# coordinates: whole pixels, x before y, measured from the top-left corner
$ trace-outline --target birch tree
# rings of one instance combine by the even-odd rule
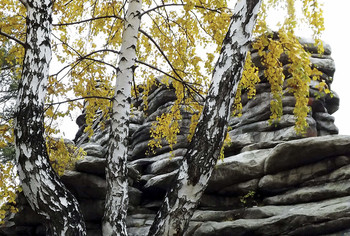
[[[48,235],[85,235],[85,225],[76,199],[66,188],[59,179],[57,175],[53,170],[48,160],[48,156],[45,144],[44,133],[44,104],[49,72],[49,64],[51,60],[51,54],[50,41],[53,1],[47,0],[21,0],[22,4],[26,7],[27,11],[26,21],[27,21],[26,41],[23,45],[25,48],[25,55],[23,65],[22,77],[19,86],[19,91],[16,114],[15,127],[16,159],[19,175],[22,185],[23,192],[30,205],[38,214],[42,216],[44,224],[46,225]]]
[[[103,220],[103,235],[127,235],[126,222],[125,224],[128,206],[128,185],[127,168],[128,146],[127,142],[129,131],[129,122],[131,95],[131,87],[134,74],[136,55],[136,50],[138,38],[138,32],[140,24],[142,0],[131,0],[129,4],[125,19],[123,36],[122,37],[122,46],[120,52],[120,57],[117,72],[114,98],[112,106],[111,125],[111,134],[110,136],[106,170],[107,192],[105,206],[105,212]]]
[[[238,2],[235,7],[229,29],[224,40],[221,52],[212,75],[212,81],[201,116],[188,150],[180,167],[175,182],[168,192],[162,205],[150,230],[149,235],[182,235],[185,231],[189,221],[192,216],[207,185],[213,169],[220,155],[220,148],[223,144],[226,135],[228,120],[232,113],[231,110],[234,99],[231,97],[236,94],[237,88],[242,75],[246,56],[250,43],[258,12],[262,1],[256,0],[243,0]]]

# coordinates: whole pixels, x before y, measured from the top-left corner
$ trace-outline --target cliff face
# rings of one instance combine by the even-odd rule
[[[312,110],[307,119],[309,126],[306,138],[295,133],[293,111],[295,101],[293,97],[287,95],[283,98],[284,114],[278,126],[270,126],[268,122],[269,116],[270,93],[268,84],[263,81],[258,85],[256,98],[252,100],[243,99],[243,115],[230,121],[231,131],[229,132],[232,142],[225,150],[225,159],[218,162],[201,202],[190,223],[187,235],[337,235],[350,232],[350,136],[339,136],[332,115],[339,108],[339,100],[335,93],[333,97],[327,96],[316,100],[314,93],[317,89],[317,81],[310,84],[310,105]],[[140,108],[131,118],[130,133],[131,146],[129,160],[129,190],[130,204],[127,222],[129,235],[146,235],[166,191],[176,173],[188,145],[187,138],[190,115],[184,111],[178,142],[170,155],[170,147],[165,145],[150,156],[145,156],[150,138],[149,131],[157,116],[168,111],[175,98],[174,90],[161,85],[152,89],[149,98],[149,108],[146,117]],[[106,189],[104,174],[106,147],[109,136],[109,130],[98,131],[89,141],[81,145],[87,153],[86,158],[77,162],[75,171],[67,171],[62,177],[63,182],[79,199],[87,225],[89,235],[102,235],[100,222],[103,215],[103,205]],[[7,222],[0,232],[5,235],[42,235],[44,231],[37,216],[31,210],[22,197],[19,197],[20,212]],[[323,77],[330,88],[335,68],[330,55],[330,48],[326,44],[326,52],[324,56],[313,54],[311,62],[324,73]],[[303,41],[309,51],[316,53],[315,49],[309,41]]]

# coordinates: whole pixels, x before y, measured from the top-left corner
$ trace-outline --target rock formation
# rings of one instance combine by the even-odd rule
[[[294,120],[292,111],[295,104],[294,98],[288,95],[283,98],[284,114],[278,126],[271,127],[268,122],[270,114],[269,105],[270,94],[268,85],[263,81],[257,86],[257,97],[252,100],[243,99],[243,116],[230,119],[231,132],[229,132],[232,142],[225,150],[225,159],[218,162],[205,193],[191,221],[186,235],[336,235],[350,233],[350,136],[339,136],[332,115],[339,108],[339,99],[336,95],[316,99],[313,92],[317,90],[315,81],[310,84],[310,105],[312,110],[307,119],[309,126],[307,137],[302,137],[294,132]],[[174,89],[161,85],[152,89],[149,96],[149,108],[146,116],[141,109],[134,112],[130,122],[130,140],[131,144],[128,167],[129,171],[129,191],[130,203],[127,221],[129,235],[146,235],[166,191],[176,173],[188,145],[187,138],[190,115],[184,112],[178,141],[170,155],[170,147],[165,145],[154,154],[146,156],[152,123],[158,115],[166,112],[173,103],[175,96]],[[78,197],[86,221],[89,235],[101,235],[101,226],[106,188],[104,177],[105,159],[109,130],[98,130],[90,140],[81,145],[88,155],[77,162],[75,171],[68,171],[61,177],[66,186]],[[6,224],[0,231],[0,235],[44,235],[44,229],[40,224],[40,220],[25,202],[21,195],[19,199],[20,212],[8,219]],[[330,88],[335,68],[334,63],[330,56],[331,51],[329,46],[325,44],[325,55],[318,55],[311,41],[301,40],[307,49],[313,53],[311,61],[322,72],[325,80]]]

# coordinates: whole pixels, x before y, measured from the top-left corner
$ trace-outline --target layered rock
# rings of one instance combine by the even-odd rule
[[[294,97],[288,96],[283,97],[284,114],[279,125],[272,127],[267,123],[270,115],[269,104],[270,95],[268,85],[263,82],[258,86],[256,99],[251,100],[243,99],[243,116],[230,119],[232,145],[225,149],[225,159],[218,162],[196,212],[192,218],[186,235],[333,235],[350,233],[350,136],[329,135],[338,133],[331,115],[338,109],[339,100],[336,96],[317,99],[310,92],[310,104],[312,111],[307,119],[309,126],[308,137],[302,137],[294,132],[294,119],[292,113],[295,102]],[[152,87],[149,94],[147,115],[143,111],[141,102],[136,102],[141,109],[133,111],[130,121],[130,148],[128,168],[129,172],[129,198],[130,203],[127,221],[129,235],[146,235],[165,194],[175,175],[186,151],[188,143],[187,139],[190,115],[184,111],[177,143],[172,150],[166,143],[154,153],[146,155],[150,138],[149,132],[156,116],[168,111],[174,102],[175,96],[173,88],[161,85]],[[61,179],[78,198],[86,221],[89,235],[101,235],[101,223],[106,186],[104,178],[105,157],[109,135],[109,129],[97,131],[90,140],[86,141],[80,146],[88,153],[85,158],[77,162],[75,170],[66,172]],[[44,235],[44,229],[40,224],[40,220],[25,202],[24,198],[20,197],[20,212],[7,221],[7,225],[1,229],[0,235]],[[323,72],[329,87],[334,70],[334,64],[330,57],[330,47],[326,46],[326,54],[322,56],[314,54],[311,61]],[[305,47],[313,53],[317,52],[310,42],[303,40]],[[312,82],[310,91],[315,90],[317,83]]]

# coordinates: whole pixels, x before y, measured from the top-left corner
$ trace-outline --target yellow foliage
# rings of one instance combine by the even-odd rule
[[[76,161],[83,158],[86,154],[82,149],[77,149],[74,145],[70,144],[66,145],[63,139],[56,140],[48,137],[47,142],[47,146],[50,162],[53,168],[59,176],[63,175],[64,171],[67,170],[72,170],[74,167]]]
[[[247,90],[247,94],[249,100],[250,99],[254,98],[256,94],[256,90],[255,85],[260,82],[260,79],[258,75],[259,70],[258,69],[253,63],[251,60],[251,56],[250,52],[248,52],[246,60],[244,70],[242,76],[242,78],[239,84],[236,95],[234,104],[233,115],[241,116],[242,109],[241,98],[242,94],[242,90]]]
[[[9,212],[13,212],[13,213],[17,212],[16,203],[17,192],[21,192],[21,188],[18,182],[17,178],[17,174],[14,169],[14,165],[9,162],[5,164],[0,163],[0,204],[1,202],[0,209],[0,225],[4,223],[4,219],[7,213]]]
[[[220,150],[220,160],[224,161],[225,156],[224,155],[224,151],[225,147],[230,146],[232,141],[228,132],[226,134],[225,140],[224,138],[224,142]],[[228,131],[231,129],[229,127]]]

